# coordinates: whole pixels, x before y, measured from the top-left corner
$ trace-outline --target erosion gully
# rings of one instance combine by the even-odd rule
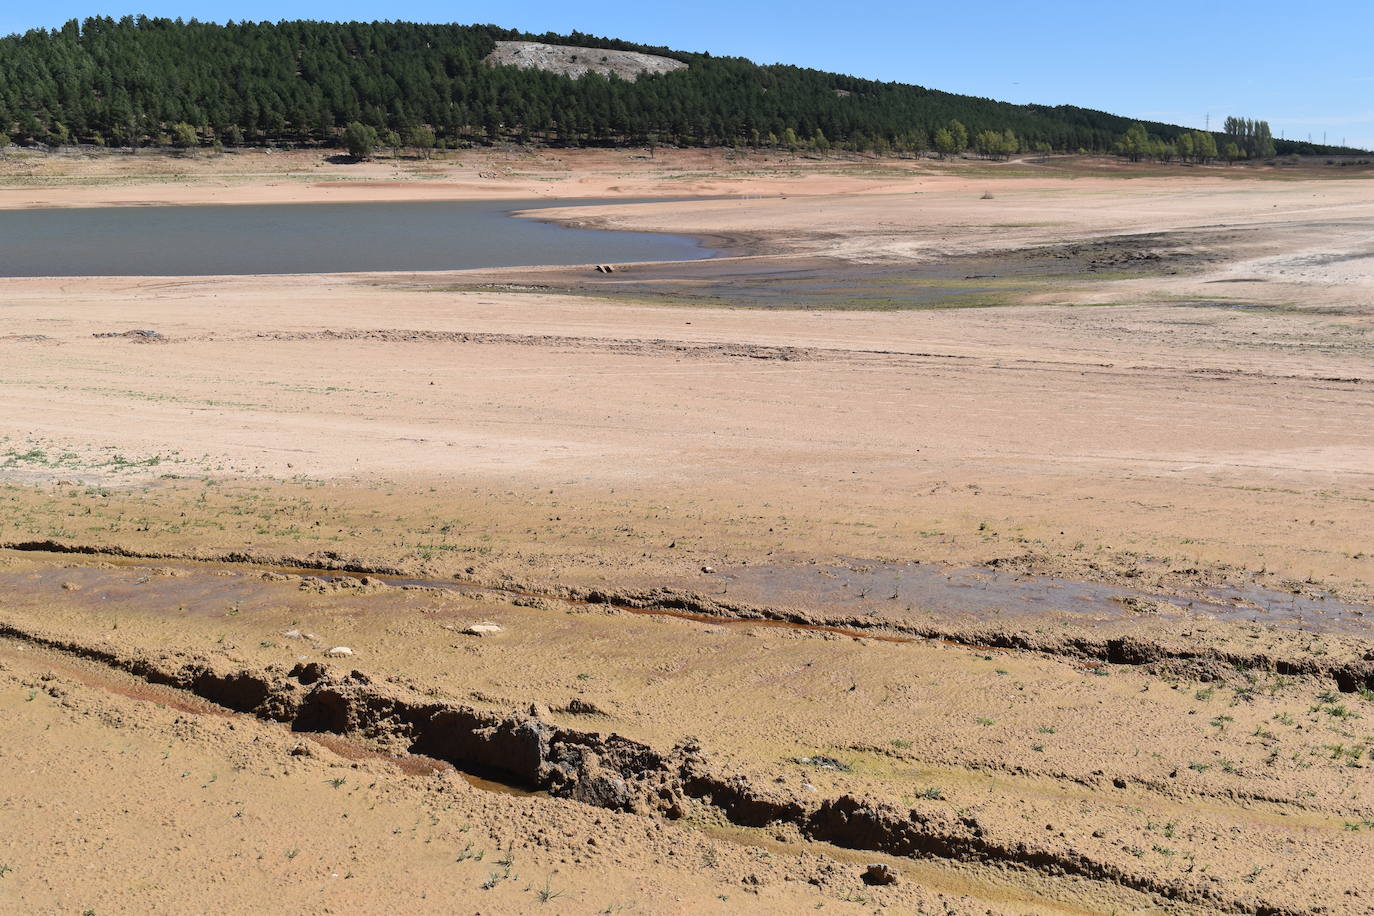
[[[479,788],[515,794],[541,793],[614,810],[692,820],[706,811],[743,831],[779,823],[795,826],[804,840],[902,858],[1016,865],[1036,873],[1098,881],[1150,895],[1241,912],[1283,913],[1284,908],[1217,900],[1207,889],[1126,868],[1078,853],[1001,842],[973,818],[938,809],[901,809],[849,795],[817,800],[799,798],[719,772],[692,741],[665,752],[622,737],[556,726],[533,715],[503,714],[441,701],[396,686],[374,684],[362,671],[340,676],[321,662],[299,663],[289,671],[235,669],[208,659],[180,662],[129,655],[0,623],[0,635],[16,639],[28,650],[73,659],[63,670],[83,683],[197,714],[245,714],[283,723],[345,757],[386,759],[405,772],[421,774],[453,766]],[[982,649],[1037,649],[1033,643],[977,644],[940,632],[877,632],[863,625],[799,620],[782,611],[732,604],[662,589],[633,594],[534,588],[410,577],[398,570],[374,570],[335,560],[315,566],[260,561],[241,554],[205,560],[173,556],[136,556],[120,549],[35,543],[0,545],[16,551],[88,555],[117,566],[176,565],[187,570],[222,571],[235,567],[316,579],[362,578],[396,587],[459,590],[618,608],[628,613],[673,617],[718,625],[780,627],[898,643],[937,639]],[[1084,661],[1142,663],[1138,646],[1124,653],[1109,640],[1099,647],[1086,640],[1075,648]],[[1370,670],[1324,672],[1343,685],[1374,683]],[[378,751],[360,738],[403,740],[410,753],[398,755]],[[128,675],[145,683],[143,688],[121,680]]]
[[[761,828],[698,820],[688,825],[714,840],[783,855],[820,855],[835,861],[861,867],[881,860],[920,885],[958,896],[969,895],[987,901],[1064,914],[1088,914],[1096,911],[1069,903],[1055,895],[1045,896],[1011,880],[1009,875],[986,877],[971,872],[969,864],[939,860],[923,861],[866,850],[852,849],[826,842],[784,840]],[[192,715],[231,718],[252,716],[204,699],[183,689],[150,682],[126,671],[33,640],[0,647],[0,659],[12,666],[55,675],[107,693]],[[495,774],[481,775],[445,760],[416,753],[398,753],[381,750],[369,741],[333,732],[297,732],[303,741],[317,745],[345,760],[388,764],[407,777],[426,777],[445,772],[454,773],[477,790],[516,798],[549,799],[551,793],[513,783]],[[1042,879],[1052,884],[1056,878]]]

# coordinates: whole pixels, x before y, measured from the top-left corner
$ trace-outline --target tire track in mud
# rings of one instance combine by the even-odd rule
[[[903,808],[847,794],[814,802],[777,789],[763,789],[742,776],[725,774],[710,761],[696,741],[688,739],[666,752],[626,738],[557,726],[532,715],[502,714],[435,699],[403,687],[376,684],[360,670],[341,675],[324,663],[312,662],[258,669],[237,668],[205,658],[154,659],[39,633],[0,621],[0,636],[103,665],[157,685],[185,692],[226,709],[286,725],[298,732],[404,742],[409,754],[450,764],[467,773],[498,775],[519,788],[602,808],[678,820],[703,807],[739,827],[794,826],[804,838],[844,848],[911,858],[933,858],[976,864],[1009,865],[1048,875],[1077,877],[1222,911],[1273,916],[1296,916],[1301,910],[1249,897],[1229,896],[1203,880],[1169,879],[1136,871],[1071,850],[1057,850],[994,835],[976,816],[930,807]]]
[[[674,617],[703,623],[778,627],[889,642],[932,641],[982,651],[1025,651],[1095,667],[1104,664],[1163,669],[1180,667],[1203,673],[1202,679],[1218,679],[1222,672],[1247,671],[1321,680],[1346,693],[1374,689],[1374,650],[1367,651],[1362,658],[1341,660],[1327,656],[1283,657],[1263,651],[1243,652],[1185,643],[1169,644],[1133,635],[1109,636],[1040,633],[1023,629],[943,627],[938,625],[881,621],[859,616],[833,616],[797,609],[730,602],[668,588],[604,590],[540,584],[415,578],[402,568],[367,563],[329,553],[303,557],[285,556],[266,557],[243,552],[202,555],[167,552],[140,552],[114,545],[83,545],[46,540],[0,542],[0,549],[121,558],[136,561],[166,561],[249,566],[280,573],[307,576],[372,576],[390,585],[487,592],[527,600],[550,600],[605,607],[635,614]]]

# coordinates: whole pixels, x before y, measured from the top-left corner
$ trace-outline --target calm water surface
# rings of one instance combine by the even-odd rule
[[[536,265],[564,265],[695,259],[711,255],[694,239],[675,235],[571,229],[534,219],[511,217],[511,211],[557,206],[573,206],[626,201],[507,201],[411,202],[265,205],[122,207],[79,209],[0,210],[0,276],[176,276],[233,274],[314,273],[399,270],[435,270]]]

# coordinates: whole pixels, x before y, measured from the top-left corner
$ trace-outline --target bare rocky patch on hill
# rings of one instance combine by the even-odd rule
[[[660,74],[688,68],[688,64],[675,59],[631,51],[556,45],[524,41],[496,41],[496,50],[484,59],[488,64],[514,66],[523,69],[536,69],[568,76],[575,79],[594,71],[604,76],[615,75],[622,79],[633,81],[643,74]]]

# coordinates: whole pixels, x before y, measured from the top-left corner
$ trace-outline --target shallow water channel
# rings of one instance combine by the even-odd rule
[[[516,217],[512,213],[540,208],[642,202],[619,200],[506,200],[254,205],[118,207],[59,209],[0,210],[0,276],[189,276],[459,269],[689,260],[711,255],[698,240],[679,235],[569,228],[534,217]]]
[[[914,612],[930,614],[954,627],[999,623],[1023,627],[1044,619],[1072,619],[1087,628],[1164,619],[1186,622],[1223,621],[1256,624],[1275,629],[1365,637],[1374,629],[1374,607],[1342,601],[1331,596],[1280,592],[1251,583],[1216,585],[1198,590],[1192,597],[1173,596],[1149,590],[984,569],[946,569],[934,564],[851,561],[837,564],[740,566],[719,571],[702,581],[666,583],[671,592],[778,610],[777,616],[750,613],[735,616],[600,597],[555,599],[570,604],[608,606],[633,614],[684,619],[717,626],[773,627],[905,643],[926,639],[908,629]],[[16,593],[78,585],[80,596],[66,595],[66,601],[137,602],[141,608],[211,608],[262,601],[274,588],[261,575],[271,573],[329,582],[360,579],[401,588],[425,588],[537,598],[545,593],[453,580],[297,567],[102,556],[98,566],[84,566],[67,558],[47,569],[0,574],[0,589]],[[825,624],[794,619],[789,610],[806,611],[831,620]],[[178,575],[161,577],[140,570],[177,569]]]

